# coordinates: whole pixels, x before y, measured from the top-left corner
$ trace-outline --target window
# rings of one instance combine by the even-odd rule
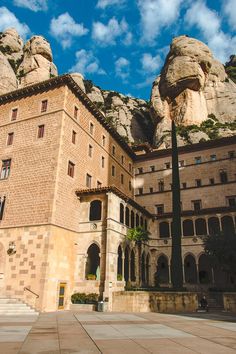
[[[155,171],[155,166],[150,166],[150,171],[153,172]]]
[[[230,207],[236,207],[236,196],[228,196],[230,197],[226,197],[227,205]]]
[[[101,220],[102,204],[103,203],[99,200],[95,200],[90,203],[90,207],[89,220],[92,221],[96,221]]]
[[[121,202],[120,205],[120,223],[124,223],[124,206]]]
[[[115,174],[115,167],[116,166],[112,165],[112,175],[114,178]]]
[[[192,200],[193,209],[194,211],[198,211],[201,210],[201,200],[194,200],[193,202]]]
[[[92,153],[93,149],[92,145],[89,144],[89,149],[88,153],[89,157],[92,157]]]
[[[94,124],[91,122],[90,121],[89,132],[92,136],[94,133]]]
[[[197,156],[199,157],[195,157],[195,164],[199,164],[203,161],[202,160],[201,156]]]
[[[105,158],[103,155],[101,159],[101,165],[103,169],[105,166]]]
[[[185,163],[185,162],[186,161],[182,160],[180,161],[179,162],[179,167],[184,167]]]
[[[223,183],[227,183],[228,182],[228,178],[227,173],[225,170],[220,170],[220,182]]]
[[[18,112],[18,108],[14,108],[13,110],[12,108],[11,116],[11,120],[14,121],[17,119]]]
[[[170,162],[166,162],[168,163],[165,163],[165,168],[168,169],[170,168]]]
[[[102,136],[102,146],[104,147],[106,143],[106,138],[103,134]]]
[[[215,182],[214,178],[210,178],[209,181],[210,185],[214,185],[215,183]]]
[[[121,174],[121,184],[124,184],[124,176],[125,175]]]
[[[140,167],[137,169],[139,174],[143,173],[143,169],[144,168]]]
[[[1,175],[1,179],[7,179],[9,177],[11,164],[11,159],[7,159],[9,160],[3,160],[2,162]]]
[[[153,187],[150,187],[149,190],[150,193],[153,193]]]
[[[43,100],[41,103],[41,113],[46,112],[47,111],[48,101],[49,100]]]
[[[97,181],[97,188],[101,188],[102,187],[102,183],[99,181]]]
[[[210,159],[211,161],[215,161],[216,159],[216,155],[214,154],[212,155],[210,155]]]
[[[116,153],[116,149],[114,145],[112,147],[112,154],[114,157]]]
[[[133,190],[132,189],[132,185],[130,180],[129,182],[129,191]]]
[[[9,133],[7,139],[7,145],[12,145],[13,143],[13,141],[14,133],[12,132],[13,133]]]
[[[229,158],[234,158],[235,156],[235,151],[229,151],[228,154]]]
[[[143,188],[138,188],[138,192],[140,195],[143,194]]]
[[[0,220],[4,219],[3,218],[5,203],[6,197],[4,196],[5,197],[0,197]]]
[[[74,176],[74,174],[75,164],[70,161],[68,163],[68,175],[73,178]]]
[[[72,131],[72,143],[75,144],[76,142],[76,133],[73,129]]]
[[[183,190],[184,189],[188,188],[187,187],[187,183],[186,182],[182,183]]]
[[[164,191],[164,181],[163,180],[159,180],[158,185],[158,189],[160,192]]]
[[[86,174],[86,187],[91,188],[92,180],[92,176],[88,174]]]
[[[78,117],[79,110],[77,106],[74,106],[74,119],[77,119]]]
[[[44,134],[45,126],[43,125],[39,125],[38,128],[38,133],[37,137],[39,138],[43,138]]]
[[[200,187],[201,185],[201,179],[196,179],[195,182],[196,187]]]
[[[124,164],[124,156],[122,154],[121,158],[121,162],[123,166]]]
[[[164,212],[164,204],[159,204],[157,205],[156,206],[156,210],[158,215],[162,215]]]
[[[129,163],[129,172],[132,172],[132,165],[133,164]]]

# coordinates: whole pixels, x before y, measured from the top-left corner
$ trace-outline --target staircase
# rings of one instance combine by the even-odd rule
[[[16,316],[18,315],[22,316],[27,315],[25,316],[32,315],[38,315],[38,312],[37,312],[29,306],[21,301],[22,300],[12,298],[8,298],[0,297],[0,316]]]

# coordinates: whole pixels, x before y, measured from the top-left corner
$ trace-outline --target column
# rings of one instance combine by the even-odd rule
[[[222,227],[221,214],[216,214],[217,218],[218,216],[220,227],[220,231],[222,231]]]
[[[124,272],[125,258],[124,252],[122,249],[122,281],[125,281],[124,276]]]
[[[194,236],[196,236],[196,231],[195,222],[195,218],[192,218],[193,224]]]
[[[184,260],[182,261],[182,265],[183,279],[183,280],[184,285],[186,281],[185,278],[185,273]]]
[[[171,266],[172,265],[168,264],[169,278],[169,284],[171,284]]]
[[[198,285],[200,281],[199,280],[199,265],[197,261],[196,263],[197,277],[197,283]]]
[[[209,235],[209,231],[208,220],[209,219],[205,218],[206,222],[206,225],[207,235]]]
[[[214,286],[215,282],[214,269],[212,268],[211,267],[212,277],[212,283]]]

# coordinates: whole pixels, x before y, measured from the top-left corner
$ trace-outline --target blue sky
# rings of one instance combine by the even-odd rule
[[[236,53],[236,0],[113,0],[0,0],[0,32],[9,27],[15,27],[26,40],[35,34],[41,34],[50,41],[53,52],[54,60],[60,74],[72,71],[81,72],[85,78],[90,79],[97,85],[104,89],[114,90],[137,97],[149,99],[151,88],[151,84],[160,71],[172,39],[176,35],[186,34],[201,40],[208,44],[217,58],[224,63],[230,55]]]

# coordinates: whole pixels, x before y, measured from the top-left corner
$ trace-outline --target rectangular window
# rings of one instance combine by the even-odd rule
[[[121,174],[121,184],[124,184],[124,176],[125,175]]]
[[[143,169],[144,168],[140,167],[137,169],[139,174],[143,173]]]
[[[88,153],[89,157],[92,157],[92,153],[93,149],[92,145],[89,144],[89,148]]]
[[[129,191],[133,190],[132,189],[132,185],[130,180],[129,182]]]
[[[4,196],[5,197],[0,197],[0,220],[4,219],[3,218],[5,203],[6,197]]]
[[[182,183],[183,190],[184,189],[188,188],[187,187],[187,183],[186,182]]]
[[[44,132],[45,126],[43,125],[39,125],[38,128],[38,133],[37,137],[39,138],[43,138],[44,134]]]
[[[105,147],[106,143],[106,138],[103,134],[102,136],[102,146]]]
[[[185,161],[184,160],[180,160],[179,163],[179,167],[184,167],[185,165]]]
[[[17,119],[18,112],[18,108],[14,108],[13,110],[12,108],[11,116],[11,120],[14,121]]]
[[[229,151],[228,154],[229,159],[230,158],[234,158],[235,156],[235,151]]]
[[[210,178],[209,181],[210,185],[214,185],[215,183],[214,178]]]
[[[220,182],[223,183],[227,183],[228,182],[228,178],[227,173],[225,170],[220,170]]]
[[[201,179],[196,179],[195,182],[196,187],[200,187],[201,185]]]
[[[210,159],[211,161],[215,161],[216,159],[216,155],[214,154],[212,155],[210,155]]]
[[[157,205],[156,206],[156,210],[158,215],[162,215],[164,212],[164,204],[159,204]]]
[[[99,181],[97,181],[97,188],[101,188],[102,187],[102,183]]]
[[[230,197],[226,197],[227,205],[227,206],[232,207],[236,207],[236,196],[228,196]]]
[[[116,153],[116,149],[114,145],[112,147],[112,154],[114,157]]]
[[[115,174],[115,167],[116,166],[112,165],[112,175],[114,178]]]
[[[143,194],[143,188],[138,188],[138,192],[140,196],[141,195]]]
[[[197,156],[199,157],[195,157],[195,164],[199,164],[203,161],[202,160],[201,156]]]
[[[121,164],[124,165],[124,157],[125,156],[121,155]]]
[[[155,166],[150,166],[150,171],[153,172],[155,171]]]
[[[76,142],[76,133],[73,129],[72,131],[72,143],[75,144]]]
[[[166,162],[168,163],[165,163],[165,168],[168,169],[170,168],[170,162]]]
[[[78,114],[79,110],[77,106],[74,106],[74,119],[77,119],[78,118]]]
[[[11,159],[7,159],[9,160],[4,160],[2,161],[1,176],[0,175],[1,179],[7,179],[9,177],[11,164]]]
[[[74,176],[74,174],[75,164],[70,161],[68,163],[68,175],[73,178]]]
[[[132,172],[132,165],[133,164],[129,163],[129,172]]]
[[[201,200],[194,200],[192,201],[193,209],[194,211],[198,211],[201,210]]]
[[[150,193],[153,193],[153,187],[150,187],[149,190]]]
[[[13,133],[9,133],[7,139],[7,145],[12,145],[13,143],[14,133],[12,132]]]
[[[105,158],[103,155],[101,159],[101,165],[103,169],[105,166]]]
[[[89,132],[92,136],[94,133],[94,124],[91,122],[90,121]]]
[[[160,192],[164,191],[164,180],[159,180],[158,185],[158,189]]]
[[[41,113],[46,112],[47,111],[48,101],[49,100],[43,100],[41,103]]]
[[[88,174],[86,174],[86,187],[91,188],[92,182],[92,176]]]

